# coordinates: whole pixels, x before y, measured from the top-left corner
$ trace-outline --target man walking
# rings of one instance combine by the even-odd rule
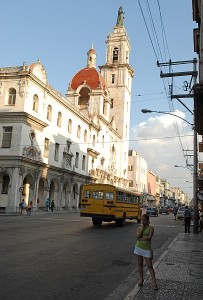
[[[46,210],[47,211],[48,211],[50,206],[50,201],[48,197],[45,202]]]
[[[20,202],[19,206],[20,210],[20,214],[22,214],[23,208],[24,210],[25,204],[24,199]]]
[[[191,217],[191,212],[189,208],[187,207],[189,206],[185,206],[184,216],[185,226],[185,233],[188,233],[186,232],[190,233],[190,229]]]
[[[174,220],[176,220],[176,219],[178,208],[177,206],[174,206],[173,211],[174,216]]]

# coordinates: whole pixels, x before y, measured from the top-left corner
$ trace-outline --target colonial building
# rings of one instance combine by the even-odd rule
[[[148,192],[148,184],[147,180],[148,168],[146,160],[141,156],[136,151],[132,149],[133,150],[129,150],[129,156],[128,158],[129,162],[128,169],[129,189],[131,189],[137,192],[144,193],[142,194],[147,194]]]
[[[40,61],[31,64],[14,67],[0,68],[0,207],[7,213],[15,213],[22,197],[27,205],[31,200],[34,208],[43,207],[47,198],[54,200],[57,209],[78,207],[80,187],[87,182],[95,182],[108,183],[123,187],[128,187],[128,148],[130,119],[131,85],[134,70],[129,66],[130,50],[130,42],[123,24],[123,13],[120,9],[116,25],[107,38],[106,45],[106,63],[97,71],[96,52],[92,47],[87,54],[87,65],[74,75],[68,86],[67,95],[62,95],[48,84],[46,71]]]

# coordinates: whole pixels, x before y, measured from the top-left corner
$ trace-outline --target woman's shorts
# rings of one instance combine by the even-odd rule
[[[154,259],[153,258],[153,251],[151,250],[146,250],[139,247],[135,246],[134,250],[134,254],[145,257],[150,258]]]

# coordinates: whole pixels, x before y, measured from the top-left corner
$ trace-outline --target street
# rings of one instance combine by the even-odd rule
[[[123,299],[138,281],[136,256],[132,253],[135,242],[135,232],[138,225],[135,221],[128,221],[123,228],[116,227],[114,223],[105,223],[100,227],[94,227],[90,218],[81,218],[78,213],[49,213],[35,214],[30,217],[24,216],[0,216],[0,225],[1,244],[0,249],[0,266],[1,270],[0,277],[1,286],[0,295],[0,300],[37,299],[80,299],[84,300]],[[178,233],[184,231],[183,221],[174,221],[173,214],[156,217],[150,217],[150,223],[156,228],[152,243],[155,261]]]

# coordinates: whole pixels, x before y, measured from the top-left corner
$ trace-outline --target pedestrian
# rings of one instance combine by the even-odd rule
[[[19,206],[20,214],[22,214],[22,210],[24,209],[25,205],[24,199],[20,202]]]
[[[140,280],[138,284],[140,286],[142,286],[144,282],[143,271],[143,259],[145,258],[146,263],[153,282],[154,288],[156,290],[158,290],[157,282],[156,280],[155,273],[152,262],[153,257],[153,253],[151,247],[151,240],[153,236],[154,232],[154,228],[150,225],[149,224],[149,217],[147,214],[143,214],[141,218],[142,224],[138,228],[136,233],[137,241],[135,247],[134,252],[137,256],[138,262],[138,269]]]
[[[47,212],[49,210],[50,202],[49,198],[47,198],[45,202],[46,210]]]
[[[201,210],[199,212],[199,224],[200,232],[202,232],[203,224],[203,214]]]
[[[53,210],[55,206],[54,200],[52,200],[51,203],[51,210],[53,213]]]
[[[173,211],[174,216],[174,220],[176,220],[177,213],[178,209],[177,206],[174,206]]]
[[[191,212],[187,205],[185,206],[184,217],[185,229],[185,233],[188,233],[186,232],[190,233],[190,229],[191,217]]]
[[[31,216],[32,205],[32,201],[31,200],[28,204],[27,209],[27,216]]]

